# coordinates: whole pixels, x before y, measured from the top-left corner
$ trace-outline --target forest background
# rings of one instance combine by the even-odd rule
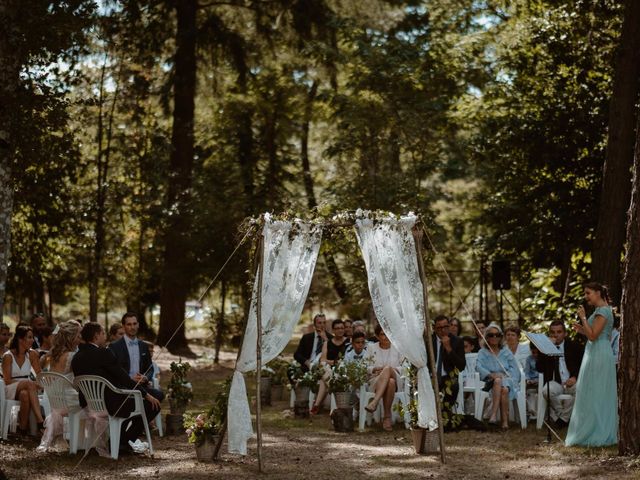
[[[514,289],[506,294],[506,320],[531,328],[553,318],[572,319],[584,280],[594,278],[611,286],[615,306],[622,303],[625,248],[640,242],[627,217],[631,200],[640,62],[640,2],[607,0],[364,0],[132,0],[70,1],[5,0],[0,3],[0,105],[0,312],[21,320],[40,310],[53,320],[82,316],[94,321],[125,309],[140,312],[143,328],[163,345],[176,332],[168,348],[176,351],[188,346],[183,322],[186,301],[196,299],[243,239],[248,219],[267,211],[309,219],[357,209],[421,213],[433,245],[427,252],[433,312],[455,314],[468,322],[459,300],[465,298],[473,315],[497,319],[497,295],[479,286],[487,281],[491,259],[509,259],[514,273]],[[327,231],[308,305],[354,319],[371,315],[366,276],[352,231]],[[205,297],[217,346],[240,333],[249,294],[253,243],[246,240]],[[452,286],[442,271],[443,264],[451,274]]]

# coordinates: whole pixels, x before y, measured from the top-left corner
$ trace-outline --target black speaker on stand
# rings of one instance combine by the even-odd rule
[[[493,289],[500,292],[499,299],[499,309],[500,327],[504,330],[503,299],[503,290],[509,290],[511,287],[511,268],[510,261],[506,260],[494,260],[492,263],[492,272],[491,270],[492,285]]]

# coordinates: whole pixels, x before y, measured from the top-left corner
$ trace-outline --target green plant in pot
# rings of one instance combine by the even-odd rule
[[[203,461],[212,461],[218,436],[222,430],[226,419],[229,393],[231,382],[231,376],[223,383],[221,391],[216,395],[213,406],[205,411],[194,413],[185,413],[184,418],[183,425],[186,431],[188,442],[196,447],[196,452],[198,460]]]
[[[193,397],[192,387],[191,383],[187,381],[187,375],[191,367],[189,363],[179,361],[170,363],[171,378],[168,385],[167,396],[169,400],[171,414],[179,415],[184,413],[187,406]]]
[[[288,380],[287,371],[290,363],[279,356],[268,363],[262,370],[262,376],[268,376],[270,379],[272,396],[274,400],[282,400],[284,387]]]
[[[348,408],[353,402],[353,393],[363,385],[367,379],[367,365],[364,360],[350,362],[338,361],[332,369],[331,374],[327,381],[327,385],[329,392],[334,394],[338,408]]]

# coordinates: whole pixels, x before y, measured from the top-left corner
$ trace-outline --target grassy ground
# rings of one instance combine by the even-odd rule
[[[618,458],[614,449],[591,449],[565,448],[557,442],[546,445],[544,432],[535,430],[532,424],[525,432],[514,426],[507,433],[462,431],[445,435],[447,461],[444,465],[434,456],[414,455],[410,433],[398,424],[391,433],[374,426],[363,433],[337,433],[333,431],[327,413],[309,420],[294,419],[288,409],[288,402],[284,400],[265,408],[263,418],[263,453],[265,474],[258,475],[255,441],[250,442],[248,457],[228,455],[224,444],[220,462],[207,464],[196,462],[194,449],[183,436],[153,437],[155,457],[127,455],[116,461],[102,458],[93,453],[83,459],[82,455],[71,456],[63,451],[39,455],[35,453],[36,441],[15,439],[0,443],[0,467],[9,479],[30,479],[156,478],[169,480],[188,479],[243,479],[248,478],[295,479],[342,478],[356,479],[419,478],[448,479],[624,479],[640,478],[640,462],[636,459]],[[203,347],[194,347],[202,361],[195,361],[191,379],[195,389],[194,410],[206,407],[223,379],[231,374],[235,354],[224,353],[219,366],[213,367],[207,359],[212,352]],[[160,364],[167,365],[175,358],[163,353]]]

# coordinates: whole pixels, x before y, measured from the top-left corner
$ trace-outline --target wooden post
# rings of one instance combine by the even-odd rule
[[[257,282],[256,310],[257,334],[256,357],[256,422],[257,444],[258,469],[259,473],[263,473],[262,444],[261,413],[261,377],[262,357],[261,353],[262,333],[262,292],[264,265],[264,231],[261,231],[258,247],[259,248],[258,257],[259,272]]]
[[[423,288],[424,310],[425,324],[427,335],[427,339],[426,343],[428,354],[428,358],[432,374],[432,380],[435,398],[437,419],[438,423],[441,460],[443,464],[446,463],[445,455],[444,434],[444,429],[441,408],[440,394],[432,338],[432,331],[428,311],[428,296],[425,271],[422,255],[422,238],[423,234],[422,229],[416,226],[413,231],[414,240],[416,245],[416,249],[419,272]]]

